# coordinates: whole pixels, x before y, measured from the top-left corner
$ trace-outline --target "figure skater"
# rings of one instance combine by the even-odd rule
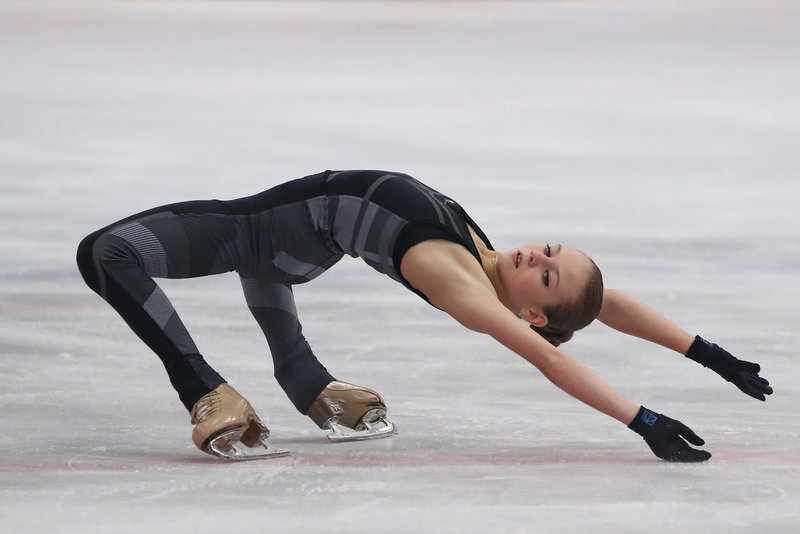
[[[202,451],[229,459],[253,459],[289,454],[268,445],[269,431],[249,404],[206,362],[167,297],[152,279],[196,277],[232,271],[238,272],[247,305],[266,336],[273,359],[275,377],[297,410],[308,416],[335,441],[388,437],[397,431],[387,416],[385,402],[377,392],[337,380],[317,359],[303,336],[291,288],[319,276],[347,253],[397,281],[469,329],[489,335],[537,367],[554,384],[581,401],[623,423],[642,437],[657,457],[671,462],[707,461],[711,454],[688,445],[702,446],[705,442],[684,424],[626,399],[573,357],[557,347],[596,318],[616,330],[665,346],[711,369],[749,396],[763,401],[772,390],[757,364],[739,360],[718,346],[685,331],[639,301],[613,289],[604,289],[600,270],[585,253],[559,245],[531,244],[500,253],[458,203],[406,174],[380,171],[327,171],[280,185],[253,196],[227,201],[188,201],[155,208],[118,221],[87,236],[78,247],[77,262],[85,282],[114,308],[138,336],[159,356],[179,397],[191,415],[194,443]]]

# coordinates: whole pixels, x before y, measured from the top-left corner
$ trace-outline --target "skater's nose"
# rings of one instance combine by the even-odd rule
[[[552,264],[552,259],[548,257],[543,253],[536,250],[532,250],[529,255],[528,264],[530,267],[534,267],[538,265],[541,265],[549,268]]]

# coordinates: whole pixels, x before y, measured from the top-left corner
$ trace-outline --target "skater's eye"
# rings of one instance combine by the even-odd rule
[[[545,287],[549,287],[549,283],[550,279],[549,270],[545,270],[542,276],[543,283]],[[546,257],[551,257],[552,253],[550,245],[546,244],[544,249],[544,253]]]

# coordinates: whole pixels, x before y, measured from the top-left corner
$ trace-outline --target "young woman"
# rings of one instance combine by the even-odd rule
[[[666,346],[710,368],[749,395],[762,401],[773,392],[755,364],[737,359],[719,347],[691,335],[641,303],[617,291],[603,288],[601,272],[584,253],[559,245],[533,244],[502,252],[496,251],[480,228],[455,201],[407,175],[380,171],[327,171],[277,186],[254,196],[228,201],[189,201],[151,209],[112,224],[87,236],[78,247],[77,263],[87,284],[114,308],[140,338],[161,358],[172,384],[192,417],[194,442],[202,451],[227,458],[248,459],[288,454],[269,447],[265,439],[269,433],[248,402],[206,363],[171,304],[152,278],[183,278],[238,271],[248,307],[265,334],[273,357],[275,377],[297,409],[331,434],[332,441],[390,436],[396,429],[386,417],[386,405],[376,392],[336,380],[316,358],[302,334],[291,286],[314,279],[348,253],[383,272],[472,330],[489,335],[536,366],[549,380],[576,398],[627,425],[643,437],[656,456],[665,460],[688,462],[708,460],[710,453],[689,447],[705,443],[682,423],[630,402],[558,346],[597,317],[612,328]]]

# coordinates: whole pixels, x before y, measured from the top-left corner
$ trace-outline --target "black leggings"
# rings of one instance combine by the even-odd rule
[[[173,387],[188,410],[204,395],[225,381],[204,359],[168,299],[152,278],[188,278],[233,271],[239,273],[247,304],[267,338],[273,358],[275,377],[297,409],[304,415],[321,391],[334,378],[317,359],[302,334],[302,327],[298,319],[291,286],[317,276],[340,259],[343,254],[319,235],[309,216],[306,200],[322,195],[324,175],[316,175],[287,183],[254,196],[230,201],[215,200],[182,202],[148,210],[114,223],[87,236],[78,247],[77,264],[86,283],[115,309],[132,329],[161,358]]]

